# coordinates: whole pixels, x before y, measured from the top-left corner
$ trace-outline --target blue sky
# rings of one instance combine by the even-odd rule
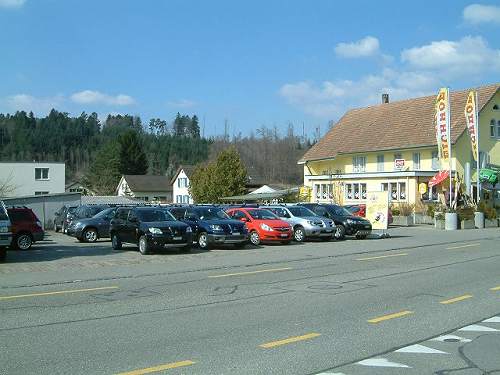
[[[74,114],[96,111],[101,117],[111,113],[139,114],[146,123],[152,116],[172,120],[176,113],[196,114],[205,121],[205,135],[221,134],[225,118],[230,126],[230,132],[246,134],[262,125],[276,126],[284,130],[290,121],[301,132],[303,122],[309,134],[319,125],[324,133],[329,120],[337,120],[347,109],[379,103],[382,92],[388,92],[393,100],[435,93],[442,84],[453,90],[500,81],[500,3],[488,0],[478,4],[466,1],[299,1],[107,0],[0,0],[0,113],[23,109],[43,116],[51,107]]]

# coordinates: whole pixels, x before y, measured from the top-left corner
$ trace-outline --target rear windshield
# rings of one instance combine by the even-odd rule
[[[247,210],[247,211],[253,219],[262,220],[272,220],[279,219],[275,214],[270,211],[266,209],[255,209],[251,210]]]
[[[163,210],[138,210],[137,213],[138,218],[143,222],[151,222],[168,221],[172,221],[176,220],[170,213]]]
[[[304,207],[289,207],[290,212],[295,216],[300,217],[313,216],[317,216],[315,213],[308,209]]]
[[[206,207],[208,208],[197,208],[195,211],[198,216],[201,220],[212,220],[225,219],[229,219],[229,216],[220,208]]]
[[[10,210],[9,215],[10,218],[13,223],[24,222],[30,222],[34,220],[34,219],[30,211],[24,210]]]

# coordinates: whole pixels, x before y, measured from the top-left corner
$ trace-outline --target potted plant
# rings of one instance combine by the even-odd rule
[[[486,228],[497,227],[499,226],[497,213],[496,208],[485,205],[484,208],[484,214],[485,216],[484,225]]]
[[[408,226],[413,225],[413,219],[414,205],[404,202],[396,206],[390,207],[393,215],[393,225]]]
[[[445,228],[445,216],[443,212],[437,211],[434,214],[434,224],[436,229],[444,230]]]
[[[475,227],[474,218],[474,214],[475,210],[474,207],[469,206],[465,206],[457,209],[456,212],[458,217],[458,221],[460,229],[474,229]]]
[[[458,228],[458,216],[456,210],[453,208],[447,208],[446,212],[445,213],[445,230],[457,230]]]

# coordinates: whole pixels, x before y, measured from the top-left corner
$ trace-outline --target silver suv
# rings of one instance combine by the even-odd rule
[[[5,261],[7,251],[6,248],[10,245],[12,240],[11,225],[8,214],[3,201],[0,201],[0,262]]]
[[[322,240],[327,241],[331,239],[335,232],[335,224],[331,219],[320,217],[310,210],[304,207],[295,205],[270,205],[262,207],[270,210],[283,220],[291,224],[293,228],[295,241],[302,242],[307,238],[319,238]]]

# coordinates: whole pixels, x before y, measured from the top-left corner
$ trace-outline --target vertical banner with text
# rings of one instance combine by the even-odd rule
[[[465,107],[464,112],[466,119],[466,123],[471,143],[472,151],[474,160],[478,161],[478,141],[477,137],[478,133],[478,127],[477,104],[475,98],[475,91],[470,91],[468,95],[467,100]]]
[[[438,146],[440,163],[440,170],[449,169],[451,148],[450,114],[449,93],[449,88],[441,88],[436,99],[436,137]]]

